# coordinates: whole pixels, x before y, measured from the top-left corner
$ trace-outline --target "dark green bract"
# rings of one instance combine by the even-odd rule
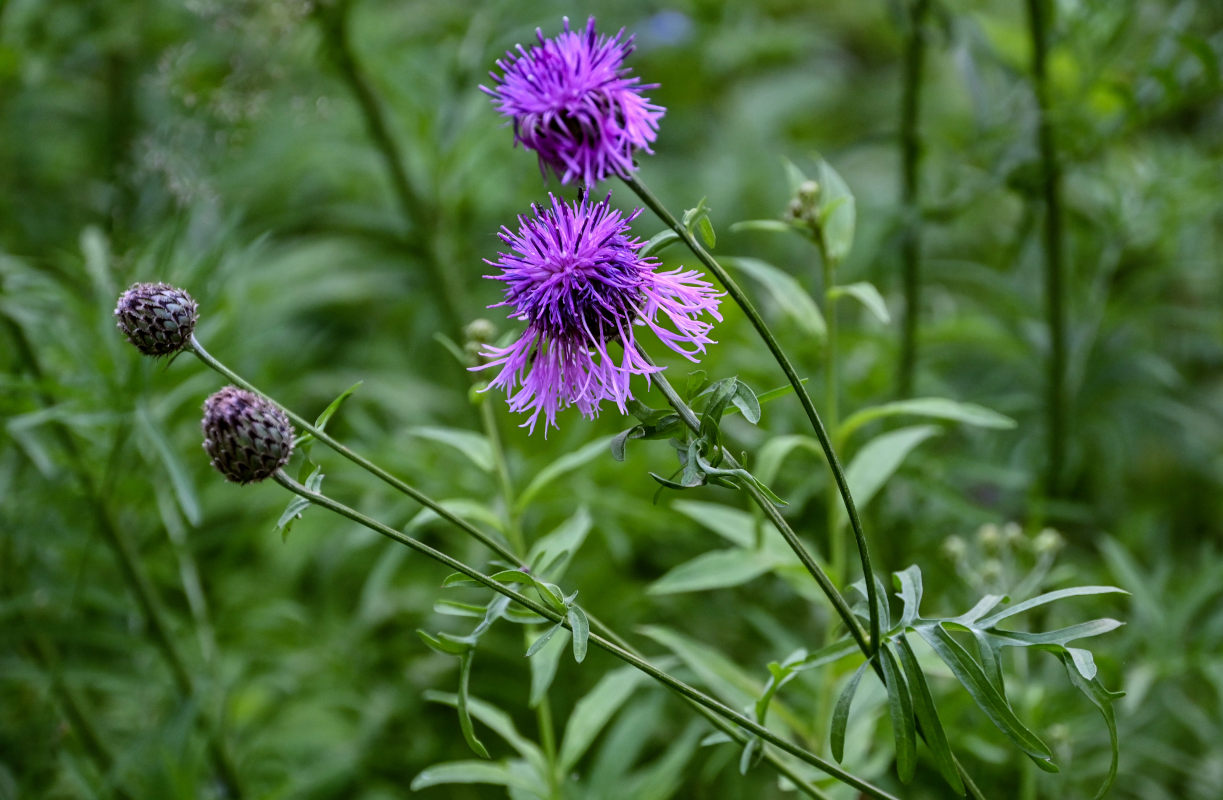
[[[243,484],[261,481],[269,477],[289,460],[293,448],[294,430],[284,411],[261,396],[233,386],[227,386],[206,399],[202,424],[205,449],[211,458],[212,465],[230,481]]]

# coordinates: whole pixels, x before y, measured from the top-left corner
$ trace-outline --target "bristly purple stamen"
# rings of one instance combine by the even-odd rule
[[[510,317],[528,322],[522,337],[503,349],[486,344],[481,354],[488,362],[472,369],[501,368],[489,386],[504,388],[512,411],[530,413],[525,423],[533,432],[541,412],[546,426],[556,427],[556,412],[573,404],[587,418],[596,418],[602,401],[610,400],[625,414],[632,374],[648,376],[662,369],[649,364],[635,339],[634,326],[647,326],[668,347],[694,363],[705,351],[713,323],[699,318],[704,312],[720,322],[718,293],[696,270],[657,272],[658,260],[638,254],[645,242],[631,236],[630,225],[641,209],[626,218],[605,199],[591,203],[587,193],[572,205],[552,195],[549,209],[532,205],[532,216],[519,215],[517,233],[503,226],[499,236],[511,249],[489,265],[501,268],[501,274],[485,276],[506,283],[504,300],[490,307],[512,307]],[[624,352],[619,362],[607,349],[614,340]]]
[[[634,49],[632,36],[625,38],[623,29],[610,38],[596,34],[594,17],[590,17],[585,32],[571,31],[566,17],[563,31],[550,40],[537,28],[538,45],[527,48],[519,45],[495,63],[502,73],[490,72],[495,88],[479,87],[492,97],[499,111],[513,122],[515,141],[538,154],[541,173],[551,168],[563,185],[577,179],[589,186],[611,175],[628,176],[636,169],[632,155],[637,148],[650,153],[665,109],[641,95],[642,90],[657,88],[657,84],[642,84],[622,62]]]

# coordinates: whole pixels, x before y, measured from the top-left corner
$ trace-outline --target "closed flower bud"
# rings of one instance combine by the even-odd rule
[[[164,283],[136,283],[121,295],[114,312],[119,330],[144,354],[155,356],[167,355],[180,351],[189,343],[198,318],[197,303],[186,291]]]
[[[285,412],[277,406],[259,395],[228,385],[205,400],[203,424],[204,448],[211,458],[212,465],[230,481],[242,484],[261,481],[269,477],[288,461],[293,448],[294,430]]]

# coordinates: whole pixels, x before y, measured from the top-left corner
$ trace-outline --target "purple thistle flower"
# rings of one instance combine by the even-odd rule
[[[491,307],[510,306],[510,317],[527,321],[527,329],[508,347],[485,346],[480,355],[489,361],[472,369],[502,368],[489,385],[505,389],[511,410],[531,414],[525,423],[533,432],[540,413],[544,415],[546,432],[560,410],[574,404],[588,419],[597,416],[601,402],[610,399],[624,414],[626,401],[632,398],[629,379],[635,374],[648,376],[662,369],[647,362],[634,334],[635,327],[646,326],[668,347],[695,363],[705,350],[714,323],[697,319],[703,312],[720,321],[718,293],[696,270],[657,272],[658,260],[638,254],[644,243],[631,235],[629,223],[641,212],[640,208],[626,219],[605,200],[592,203],[586,194],[571,205],[551,195],[551,208],[532,207],[533,216],[520,215],[517,233],[503,227],[498,236],[512,249],[489,263],[503,272],[485,277],[506,282],[505,299]],[[623,352],[617,357],[607,345],[618,342]]]
[[[595,18],[590,18],[585,32],[570,31],[568,18],[564,18],[564,30],[553,39],[546,39],[537,28],[539,44],[528,49],[521,45],[496,62],[504,75],[489,72],[497,87],[479,87],[493,98],[498,110],[513,121],[515,142],[537,152],[542,173],[550,166],[563,185],[576,178],[589,186],[610,175],[629,176],[635,169],[632,156],[635,147],[650,152],[664,109],[641,96],[640,91],[658,87],[654,84],[644,85],[621,63],[634,50],[633,37],[624,38],[623,29],[610,39],[595,33]]]

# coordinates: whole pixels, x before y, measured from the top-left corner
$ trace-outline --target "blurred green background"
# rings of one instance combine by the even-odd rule
[[[653,156],[641,156],[641,177],[675,212],[708,198],[720,253],[766,258],[814,293],[821,279],[814,251],[798,239],[727,230],[738,219],[780,217],[790,199],[782,157],[807,166],[816,151],[840,171],[858,199],[858,236],[840,280],[874,282],[901,318],[900,111],[911,2],[601,2],[597,4],[256,0],[0,1],[0,798],[225,797],[206,732],[219,728],[248,797],[399,798],[428,764],[469,757],[453,709],[424,700],[425,689],[455,690],[456,663],[422,646],[414,630],[455,629],[433,609],[445,571],[321,512],[308,513],[283,543],[274,526],[288,498],[277,486],[229,486],[212,472],[200,447],[199,406],[223,381],[192,358],[143,360],[112,327],[115,297],[134,280],[165,280],[187,288],[201,303],[200,337],[210,351],[291,408],[312,417],[354,381],[365,381],[328,430],[436,497],[494,500],[496,483],[454,449],[412,432],[422,425],[479,430],[471,377],[439,341],[480,316],[517,331],[494,310],[500,284],[480,279],[499,247],[495,231],[553,190],[477,88],[504,50],[594,11],[604,32],[624,27],[638,38],[630,64],[667,112]],[[1056,0],[1050,4],[1049,99],[1064,181],[1068,413],[1059,491],[1047,493],[1041,191],[1028,26],[1022,3],[935,0],[922,25],[927,47],[920,112],[922,304],[915,392],[983,404],[1019,421],[1010,432],[950,427],[917,449],[864,515],[881,571],[923,566],[929,609],[950,615],[1028,575],[1039,530],[1053,525],[1066,544],[1041,586],[1116,583],[1130,598],[1079,601],[1072,616],[1115,616],[1129,625],[1092,643],[1105,685],[1129,692],[1117,709],[1123,751],[1115,798],[1223,798],[1223,212],[1223,6],[1214,1]],[[532,539],[588,507],[594,525],[564,584],[621,633],[660,624],[721,652],[759,682],[769,661],[823,642],[827,611],[773,576],[706,593],[647,594],[651,582],[719,542],[646,475],[675,468],[669,447],[634,442],[623,465],[602,452],[537,495],[522,519]],[[952,744],[990,797],[1089,797],[1108,767],[1107,730],[1051,658],[1014,663],[1011,700],[1054,746],[1063,774],[1038,773],[947,680],[935,685]],[[630,775],[654,775],[637,796],[731,798],[784,796],[767,764],[740,776],[733,748],[696,746],[706,729],[675,698],[643,684],[579,766],[566,796],[621,797]],[[850,410],[895,397],[901,334],[856,306],[842,307],[841,408]],[[525,735],[536,736],[520,632],[504,625],[480,643],[471,692],[511,713]],[[566,411],[556,432],[529,437],[493,396],[518,485],[558,458],[629,425],[610,408],[594,424]],[[854,705],[858,747],[845,766],[913,798],[946,796],[927,763],[912,787],[897,788],[882,693]],[[768,390],[784,380],[738,312],[731,309],[702,368]],[[825,467],[811,454],[791,457],[772,486],[790,501],[785,515],[822,552]],[[326,457],[327,491],[395,526],[409,525],[419,509],[336,459]],[[550,699],[557,727],[614,661],[595,652],[582,666],[564,658]],[[823,349],[764,297],[762,307],[819,398]],[[761,429],[727,424],[742,450],[806,425],[795,401],[768,404]],[[415,527],[425,540],[482,564],[488,555],[436,521]],[[820,674],[785,689],[794,707],[817,714]],[[504,789],[478,785],[422,789],[421,797],[504,797]],[[710,487],[682,498],[746,508],[739,495]],[[129,587],[142,580],[166,624],[157,630]],[[115,560],[114,531],[133,548],[136,578]],[[634,226],[644,239],[662,229],[647,213]],[[632,194],[610,181],[614,203],[632,209]],[[690,367],[656,352],[680,382]],[[676,672],[700,684],[704,676],[672,658]],[[664,659],[660,646],[634,633],[635,644]],[[509,750],[485,734],[495,759]],[[665,260],[693,265],[674,247]]]

